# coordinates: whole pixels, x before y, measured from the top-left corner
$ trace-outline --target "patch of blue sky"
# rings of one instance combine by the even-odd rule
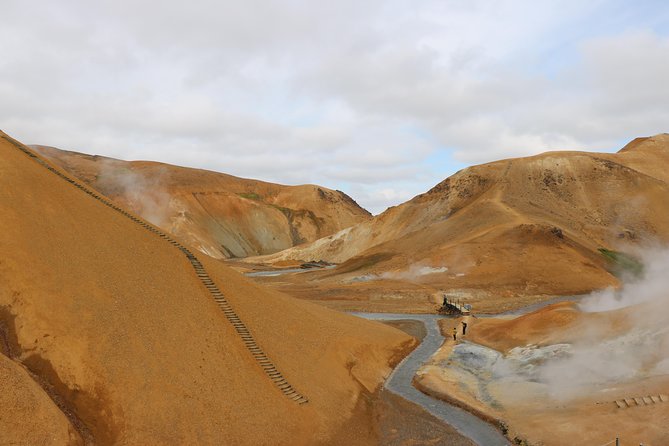
[[[595,148],[594,150],[602,152],[613,153],[617,152],[633,140],[634,136],[630,138],[623,138],[619,139],[615,142],[613,147],[605,146],[607,147]],[[654,136],[652,135],[647,135],[650,136]]]
[[[520,64],[528,73],[552,79],[578,64],[581,57],[580,49],[584,43],[592,39],[620,36],[622,33],[649,32],[662,37],[669,37],[669,5],[666,1],[654,0],[643,0],[632,2],[625,0],[604,0],[598,2],[594,2],[574,14],[565,14],[562,20],[556,21],[554,25],[535,36],[531,42],[514,54],[514,58],[525,62]],[[527,63],[533,59],[535,63]]]
[[[423,159],[421,163],[424,168],[425,176],[431,179],[437,177],[443,179],[461,169],[467,165],[456,160],[453,155],[459,148],[452,147],[448,147],[441,145],[428,130],[414,125],[406,125],[401,128],[403,132],[412,136],[421,141],[421,143],[431,148],[429,155]]]
[[[456,160],[453,155],[456,149],[441,147],[437,147],[432,154],[425,159],[423,163],[428,171],[432,173],[434,177],[439,178],[440,181],[460,170],[468,166],[469,165]]]

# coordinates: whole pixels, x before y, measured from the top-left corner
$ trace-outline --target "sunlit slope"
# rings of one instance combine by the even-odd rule
[[[346,277],[406,271],[411,265],[422,265],[449,270],[414,278],[444,288],[480,288],[538,293],[577,293],[617,283],[610,270],[616,268],[599,252],[600,248],[633,252],[637,247],[669,240],[669,215],[666,211],[669,200],[669,170],[669,135],[663,134],[648,138],[638,138],[618,153],[551,152],[531,157],[506,160],[467,168],[450,177],[429,191],[368,221],[307,245],[291,249],[260,259],[271,262],[284,259],[325,260],[344,263],[338,272]]]
[[[4,350],[0,357],[0,405],[3,409],[4,413],[0,420],[0,443],[5,444],[15,445],[24,444],[54,444],[58,445],[77,444],[82,442],[82,438],[66,417],[54,403],[46,392],[30,375],[28,371],[4,355]]]
[[[326,236],[366,220],[372,216],[344,193],[313,185],[287,186],[231,176],[226,174],[159,163],[140,161],[129,162],[98,156],[93,156],[41,146],[33,147],[52,161],[122,205],[188,242],[203,252],[217,258],[241,257],[271,253]]]
[[[3,341],[12,348],[11,360],[22,368],[56,400],[46,421],[63,413],[71,423],[57,432],[77,431],[71,441],[92,439],[98,444],[316,444],[349,435],[360,437],[363,443],[373,443],[373,435],[350,417],[361,393],[374,390],[389,371],[389,361],[412,341],[399,331],[326,310],[249,284],[244,278],[201,254],[201,263],[260,346],[289,383],[310,401],[302,406],[286,396],[263,370],[194,270],[185,254],[163,239],[46,169],[0,134],[0,251],[0,310]],[[18,412],[7,411],[17,429],[29,422]],[[26,385],[22,398],[34,398],[35,389]],[[0,393],[10,392],[7,381],[0,381]],[[51,429],[50,422],[44,421],[42,428]]]

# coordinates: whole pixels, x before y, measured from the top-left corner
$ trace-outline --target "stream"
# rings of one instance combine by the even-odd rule
[[[310,269],[294,268],[279,270],[260,271],[256,271],[244,273],[245,276],[250,277],[274,277],[292,273],[303,273],[311,270]]]
[[[482,446],[510,445],[509,441],[493,426],[468,412],[425,394],[416,389],[412,383],[413,378],[420,367],[440,348],[444,341],[436,321],[444,317],[437,315],[412,314],[368,313],[349,313],[355,316],[373,320],[416,320],[421,322],[425,325],[427,333],[421,344],[398,365],[384,384],[385,388],[422,407],[430,413],[450,425],[463,435]]]
[[[327,265],[322,267],[311,267],[301,268],[303,267],[295,268],[281,269],[258,271],[253,271],[244,273],[245,276],[250,277],[275,277],[287,274],[305,273],[308,272],[324,270],[332,269],[336,267],[336,265]]]
[[[383,385],[386,389],[422,407],[434,416],[450,425],[461,434],[481,446],[511,445],[508,439],[495,427],[466,411],[441,400],[429,396],[421,392],[412,385],[413,379],[420,367],[432,357],[442,345],[444,340],[438,325],[438,320],[445,316],[433,314],[370,313],[351,311],[351,315],[370,320],[415,320],[423,323],[427,333],[420,345],[401,361]],[[517,316],[531,312],[551,304],[568,300],[577,301],[584,296],[563,296],[498,315],[487,315],[482,317]],[[278,276],[283,274],[305,272],[311,269],[284,269],[286,270],[265,271],[246,273],[248,277],[259,276]]]

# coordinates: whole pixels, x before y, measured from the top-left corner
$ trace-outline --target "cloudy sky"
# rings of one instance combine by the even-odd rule
[[[141,0],[2,0],[0,36],[0,129],[25,142],[128,159],[151,159],[287,184],[314,183],[345,191],[375,214],[424,191],[464,166],[477,163],[559,149],[615,151],[633,137],[669,131],[669,4],[663,1],[570,1],[436,0],[410,1],[376,0],[301,1],[223,0],[155,1]]]

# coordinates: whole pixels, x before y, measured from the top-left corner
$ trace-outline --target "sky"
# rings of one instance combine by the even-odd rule
[[[191,0],[187,2],[131,0],[2,0],[0,36],[0,129],[27,144],[37,144],[130,160],[143,159],[214,170],[284,184],[312,183],[344,191],[374,214],[422,193],[460,169],[475,164],[555,150],[617,151],[634,137],[669,132],[669,4],[663,1],[583,0],[437,0],[407,1],[385,0],[295,0],[267,1]]]

